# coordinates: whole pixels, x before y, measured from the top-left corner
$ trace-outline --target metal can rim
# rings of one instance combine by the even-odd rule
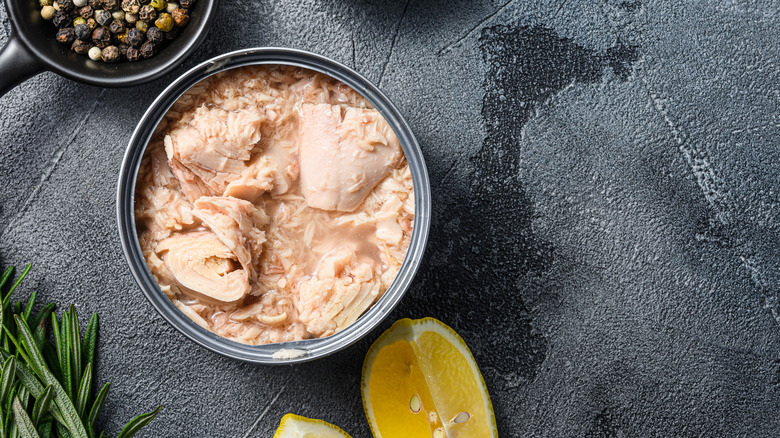
[[[329,58],[302,50],[277,47],[264,47],[239,50],[214,57],[197,65],[173,81],[154,101],[141,118],[132,135],[120,167],[117,192],[117,220],[122,249],[135,280],[147,299],[161,316],[186,337],[205,348],[222,355],[246,362],[270,364],[290,364],[304,362],[327,356],[348,347],[366,335],[391,313],[410,287],[413,278],[420,266],[428,239],[431,220],[431,189],[422,151],[409,125],[389,99],[373,84],[354,70]],[[380,299],[354,323],[333,335],[323,338],[263,345],[247,345],[224,338],[202,328],[183,314],[161,290],[148,268],[142,254],[136,231],[134,209],[134,197],[137,174],[146,147],[161,119],[177,99],[196,83],[210,76],[229,69],[262,64],[290,65],[311,69],[335,78],[351,87],[372,103],[386,119],[398,137],[410,167],[415,195],[415,213],[411,241],[402,265],[392,284]]]

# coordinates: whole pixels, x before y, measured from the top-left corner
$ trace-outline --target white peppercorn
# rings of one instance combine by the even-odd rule
[[[89,49],[88,54],[89,58],[95,61],[97,61],[101,60],[102,54],[102,50],[96,46]]]
[[[43,19],[48,20],[52,20],[53,17],[56,12],[55,8],[52,6],[44,6],[41,10],[41,15]]]
[[[124,20],[129,24],[135,24],[138,20],[138,14],[135,14],[125,13]]]
[[[86,5],[87,5],[87,0],[73,0],[73,3],[75,7],[80,8]]]
[[[112,15],[115,20],[121,20],[119,21],[125,20],[125,13],[123,10],[113,11]]]
[[[168,2],[166,5],[166,12],[171,13],[176,9],[179,7],[178,3],[172,2]]]

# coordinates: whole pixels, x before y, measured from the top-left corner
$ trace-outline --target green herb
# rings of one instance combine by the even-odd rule
[[[108,393],[107,382],[93,398],[94,365],[98,327],[98,314],[91,315],[83,339],[77,312],[72,304],[62,315],[59,322],[54,312],[55,304],[47,304],[33,317],[37,293],[33,292],[25,305],[18,301],[13,306],[10,297],[30,270],[29,264],[10,287],[5,288],[13,276],[14,267],[7,268],[0,276],[0,422],[0,438],[12,437],[35,438],[103,438],[104,433],[95,429],[97,417]],[[152,421],[162,406],[151,412],[134,417],[121,431],[118,438],[129,438]],[[51,340],[47,335],[46,329],[49,322],[52,328]]]

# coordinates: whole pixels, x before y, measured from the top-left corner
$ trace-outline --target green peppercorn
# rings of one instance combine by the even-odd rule
[[[82,24],[75,25],[75,35],[77,39],[86,41],[86,40],[90,39],[92,32],[89,27],[86,23]]]
[[[56,39],[59,43],[64,44],[71,44],[76,40],[74,27],[69,27],[58,30],[56,35]]]
[[[117,40],[121,43],[124,44],[126,44],[126,37],[128,33],[128,29],[125,28],[124,31],[115,35]]]
[[[91,6],[87,5],[82,7],[78,10],[79,16],[87,20],[93,16],[93,10]]]
[[[195,3],[195,0],[179,0],[179,3],[182,8],[188,9],[192,9]]]
[[[94,15],[95,20],[102,26],[107,25],[110,23],[113,18],[110,12],[103,9],[96,11]]]
[[[125,55],[128,61],[132,62],[136,61],[140,59],[140,53],[138,49],[133,47],[129,47]]]
[[[150,27],[146,33],[146,39],[152,43],[156,45],[162,43],[164,37],[162,32],[156,27]]]
[[[189,13],[184,9],[178,8],[173,11],[171,15],[173,19],[176,26],[179,27],[183,27],[187,25],[190,19]]]
[[[174,25],[174,21],[171,14],[165,13],[161,13],[158,18],[154,23],[157,28],[164,32],[170,31]]]
[[[39,5],[42,7],[48,6],[52,6],[53,4],[53,0],[39,0]]]
[[[138,28],[132,28],[128,30],[125,38],[125,42],[129,45],[133,47],[139,47],[143,43],[144,39],[144,34]]]
[[[74,27],[80,24],[86,24],[86,20],[82,17],[78,16],[73,21],[73,25]]]
[[[80,39],[76,39],[71,46],[71,50],[80,55],[88,54],[89,50],[94,46],[88,42],[84,41]]]
[[[97,21],[93,18],[89,18],[88,20],[87,18],[87,26],[92,30],[96,29],[98,26],[98,25]]]
[[[166,0],[152,0],[149,4],[153,7],[158,11],[161,11],[165,9],[167,4]]]
[[[71,23],[71,19],[70,21],[69,14],[64,10],[59,10],[54,13],[52,20],[53,24],[58,28],[63,28],[68,27]]]
[[[139,14],[139,19],[147,21],[154,21],[157,16],[157,10],[150,5],[145,5],[140,8]]]
[[[57,12],[53,6],[44,6],[41,10],[41,17],[46,20],[52,20]]]
[[[139,12],[140,8],[140,4],[139,0],[122,0],[121,4],[121,8],[127,13],[136,14]]]
[[[102,26],[95,29],[92,34],[92,41],[97,47],[102,49],[106,47],[110,44],[111,40],[111,34],[108,28],[104,26]]]
[[[157,49],[155,45],[151,42],[149,41],[145,41],[141,46],[139,50],[140,55],[145,58],[149,58],[155,55],[157,51]]]
[[[112,63],[116,62],[120,60],[121,53],[119,49],[115,46],[108,46],[103,48],[102,52],[101,57],[103,61],[108,63]]]
[[[114,34],[122,34],[126,29],[122,21],[114,19],[110,24],[109,27],[110,32]]]
[[[144,32],[146,32],[149,26],[149,23],[146,21],[142,20],[138,20],[136,23],[136,28],[141,31]]]

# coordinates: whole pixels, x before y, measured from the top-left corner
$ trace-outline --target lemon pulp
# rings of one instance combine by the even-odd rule
[[[372,345],[364,361],[362,389],[364,408],[375,438],[479,438],[497,437],[495,422],[492,406],[484,381],[474,359],[464,341],[450,328],[432,317],[419,320],[404,319],[397,322]]]

